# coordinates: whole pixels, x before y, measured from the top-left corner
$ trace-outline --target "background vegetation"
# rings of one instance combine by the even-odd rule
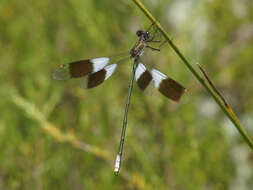
[[[80,88],[81,79],[64,82],[51,80],[51,72],[60,64],[80,59],[105,56],[128,50],[136,41],[135,31],[140,28],[146,28],[151,24],[131,1],[110,0],[106,1],[79,0],[55,1],[18,1],[0,0],[0,7],[0,136],[0,189],[174,189],[221,189],[244,190],[253,188],[253,156],[246,144],[242,140],[235,128],[168,46],[163,48],[161,53],[147,52],[146,61],[158,69],[181,82],[189,91],[178,105],[155,92],[151,95],[145,95],[135,85],[130,108],[126,141],[120,177],[113,176],[113,164],[118,146],[132,62],[126,62],[119,67],[116,74],[100,87],[87,91]],[[180,49],[193,64],[198,62],[208,71],[209,75],[226,98],[251,137],[253,137],[253,66],[253,4],[251,0],[214,0],[210,1],[196,0],[164,1],[144,0],[142,1],[161,22]]]

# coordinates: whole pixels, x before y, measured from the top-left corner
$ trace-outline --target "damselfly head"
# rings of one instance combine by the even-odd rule
[[[139,37],[143,35],[144,33],[144,31],[142,30],[138,30],[136,33],[137,36]]]
[[[137,36],[139,37],[144,36],[144,39],[147,40],[150,38],[150,32],[141,30],[138,30],[136,33]]]

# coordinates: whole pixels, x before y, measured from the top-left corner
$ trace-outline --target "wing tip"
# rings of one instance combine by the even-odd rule
[[[64,71],[64,67],[60,66],[52,73],[52,78],[55,80],[66,80],[70,77],[69,76],[65,70]]]

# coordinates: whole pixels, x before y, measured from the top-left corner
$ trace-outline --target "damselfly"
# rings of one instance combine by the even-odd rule
[[[127,57],[133,59],[133,63],[132,74],[130,81],[127,100],[126,104],[120,141],[118,152],[116,157],[114,171],[115,175],[118,175],[120,169],[121,163],[121,159],[122,155],[127,123],[128,112],[133,86],[133,82],[135,77],[138,86],[143,92],[153,83],[154,87],[162,94],[168,98],[174,101],[178,101],[185,91],[186,91],[184,87],[174,80],[166,76],[166,75],[155,69],[148,70],[141,62],[140,58],[144,52],[146,48],[150,49],[154,51],[160,51],[160,49],[152,47],[150,44],[155,43],[162,45],[164,44],[160,40],[156,40],[156,36],[159,31],[155,30],[154,34],[149,33],[153,25],[147,30],[139,30],[135,33],[138,37],[138,41],[136,43],[127,54]],[[102,57],[90,59],[82,60],[60,65],[53,73],[53,78],[57,80],[66,80],[72,78],[77,78],[86,77],[85,84],[82,86],[88,89],[95,87],[99,85],[109,78],[115,71],[117,67],[117,64],[108,64],[116,57]]]

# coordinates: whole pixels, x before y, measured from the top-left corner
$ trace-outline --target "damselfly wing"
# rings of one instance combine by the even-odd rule
[[[53,73],[53,78],[56,80],[66,80],[72,78],[78,78],[83,77],[91,73],[93,73],[97,72],[101,70],[107,65],[109,64],[110,60],[110,58],[106,57],[100,57],[102,58],[98,58],[82,60],[71,62],[67,64],[63,64],[58,67]]]
[[[135,77],[139,88],[144,91],[149,85],[153,82],[155,88],[157,88],[161,94],[174,101],[179,101],[179,100],[185,91],[185,88],[177,82],[174,80],[166,76],[166,75],[155,69],[152,69],[151,72],[147,70],[145,66],[141,63],[139,63],[137,67]]]
[[[127,122],[128,111],[130,104],[130,100],[132,92],[134,79],[135,79],[139,88],[144,92],[149,86],[153,84],[156,89],[163,95],[169,99],[175,101],[179,101],[184,92],[186,92],[185,88],[180,84],[174,80],[168,77],[161,72],[155,69],[148,70],[140,61],[140,56],[142,56],[146,48],[150,49],[153,51],[160,51],[160,48],[163,44],[160,39],[158,41],[155,36],[160,36],[158,31],[155,27],[155,33],[151,35],[150,31],[154,25],[151,25],[147,31],[139,30],[135,33],[138,37],[137,41],[128,54],[128,59],[133,58],[134,62],[133,64],[132,75],[129,86],[127,101],[126,103],[122,129],[120,142],[118,152],[116,157],[114,171],[115,175],[118,175],[120,168],[124,142],[126,130]],[[60,65],[53,73],[53,78],[56,80],[65,80],[73,78],[84,78],[84,83],[81,87],[88,89],[95,87],[101,84],[111,76],[116,71],[118,61],[113,61],[113,64],[109,64],[112,58],[108,57],[102,57],[100,58],[88,59],[84,60],[76,61],[66,64]],[[161,44],[158,48],[150,46],[150,44],[155,43]]]

